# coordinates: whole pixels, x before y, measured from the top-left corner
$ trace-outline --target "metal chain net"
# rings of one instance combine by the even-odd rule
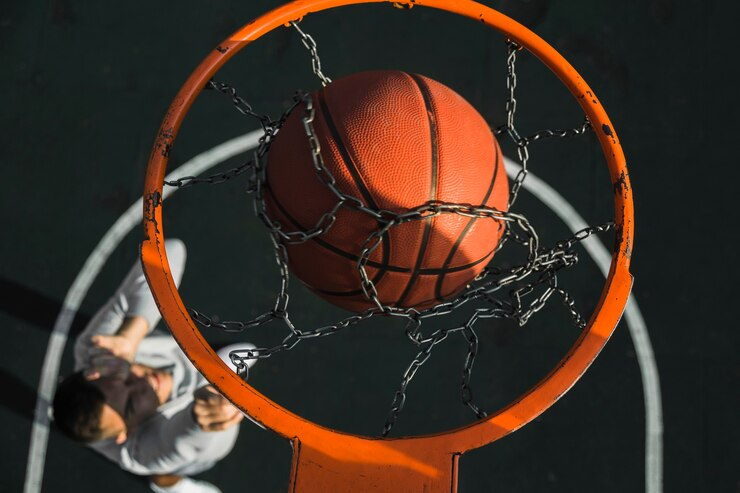
[[[430,357],[434,348],[452,335],[458,334],[464,338],[468,348],[462,371],[460,392],[462,402],[480,419],[488,414],[474,403],[471,380],[480,342],[474,328],[478,320],[489,318],[512,319],[521,327],[554,296],[562,301],[576,328],[583,329],[586,324],[570,294],[558,284],[558,273],[576,264],[579,258],[573,246],[590,236],[613,228],[613,221],[586,228],[550,248],[541,247],[537,233],[525,216],[511,211],[528,172],[529,145],[544,139],[584,135],[591,128],[587,119],[579,127],[563,130],[544,130],[525,137],[520,136],[515,125],[517,106],[516,91],[516,60],[521,47],[507,39],[507,80],[506,123],[493,130],[496,135],[508,137],[516,147],[520,170],[510,185],[509,211],[505,212],[489,207],[439,202],[430,202],[401,213],[369,208],[359,199],[342,192],[324,162],[319,141],[313,126],[315,110],[311,96],[302,92],[296,93],[290,106],[278,120],[256,113],[248,102],[238,95],[236,89],[222,82],[210,81],[206,88],[227,95],[240,113],[259,122],[264,132],[251,159],[228,171],[201,178],[188,176],[165,182],[168,186],[187,187],[199,184],[219,184],[246,173],[248,179],[247,192],[254,196],[254,212],[266,227],[271,239],[280,275],[279,291],[272,309],[248,321],[220,321],[192,308],[188,309],[194,321],[203,327],[239,332],[277,320],[286,325],[287,333],[280,343],[274,346],[232,351],[229,358],[246,379],[248,360],[268,358],[276,353],[292,350],[300,341],[328,336],[377,315],[397,317],[405,320],[405,335],[418,351],[402,376],[400,384],[394,395],[381,435],[388,436],[405,405],[408,386],[418,371]],[[381,244],[383,235],[392,228],[411,221],[421,221],[444,213],[498,221],[506,227],[496,251],[510,241],[526,251],[526,262],[505,269],[489,265],[455,298],[423,310],[387,306],[380,301],[376,287],[367,274],[366,266],[373,251]],[[326,233],[332,226],[341,207],[366,213],[379,224],[378,229],[370,234],[362,246],[357,264],[363,293],[374,305],[370,308],[332,324],[310,329],[300,329],[292,322],[288,311],[290,278],[287,245],[302,243]],[[263,191],[266,179],[265,158],[278,131],[289,115],[303,105],[302,121],[317,176],[336,198],[334,206],[320,217],[316,224],[304,231],[289,231],[269,217]],[[428,318],[446,315],[471,302],[478,302],[465,323],[427,333],[423,332],[423,321]],[[311,58],[313,71],[324,87],[332,81],[323,72],[315,40],[291,22]],[[506,295],[498,294],[505,287],[510,287]]]

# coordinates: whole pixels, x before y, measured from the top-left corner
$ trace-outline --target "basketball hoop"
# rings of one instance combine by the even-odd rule
[[[310,13],[358,3],[381,3],[381,0],[301,0],[280,7],[247,24],[209,54],[188,79],[168,109],[155,141],[147,170],[144,198],[145,239],[142,245],[142,257],[145,273],[163,317],[180,345],[199,371],[223,394],[254,419],[293,442],[293,463],[289,491],[299,493],[334,491],[424,491],[440,493],[457,490],[457,464],[461,454],[497,440],[536,418],[569,390],[591,364],[615,329],[629,296],[632,280],[629,270],[633,233],[633,212],[632,195],[624,156],[611,122],[592,90],[564,58],[538,36],[514,21],[487,7],[471,1],[435,0],[412,0],[392,3],[403,8],[422,6],[440,9],[472,19],[499,31],[509,40],[512,54],[522,47],[531,52],[556,74],[580,104],[600,143],[610,174],[614,192],[614,218],[616,237],[610,270],[598,304],[577,341],[554,369],[532,388],[507,406],[469,425],[437,434],[403,438],[381,439],[338,432],[308,421],[277,405],[248,384],[224,364],[205,339],[181,298],[172,277],[164,247],[164,233],[162,225],[162,189],[170,149],[185,117],[198,94],[207,86],[228,90],[214,85],[211,78],[235,53],[265,34],[282,26],[289,26]],[[322,84],[330,81],[314,63],[314,72],[323,76]],[[302,32],[307,49],[313,45]],[[507,132],[516,132],[510,121]],[[526,154],[526,145],[518,149]]]

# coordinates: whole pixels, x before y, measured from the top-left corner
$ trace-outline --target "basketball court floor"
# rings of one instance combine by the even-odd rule
[[[635,201],[636,229],[631,271],[635,279],[632,298],[612,338],[585,376],[547,412],[517,432],[460,458],[460,492],[731,492],[740,489],[740,435],[737,424],[740,337],[734,319],[738,211],[733,148],[737,114],[736,5],[658,0],[622,3],[585,1],[505,0],[485,2],[531,28],[564,55],[596,92],[614,124],[627,158]],[[10,2],[0,7],[0,40],[3,166],[0,323],[4,330],[0,416],[4,440],[0,492],[146,492],[147,483],[64,437],[48,422],[46,403],[60,377],[72,371],[72,341],[121,280],[136,258],[142,237],[140,201],[148,155],[163,114],[182,83],[206,54],[242,25],[277,5],[273,2],[82,3],[69,0]],[[428,75],[461,93],[494,127],[506,123],[506,46],[501,36],[476,23],[418,6],[402,11],[387,4],[351,7],[307,16],[299,25],[316,40],[325,74],[335,79],[362,70],[393,69]],[[280,404],[320,424],[354,433],[378,436],[404,370],[416,354],[396,320],[374,319],[366,326],[336,333],[257,363],[249,382]],[[193,307],[225,319],[248,319],[272,307],[280,283],[267,234],[254,216],[245,181],[236,178],[222,185],[175,190],[165,203],[167,236],[183,238],[189,252],[181,293]],[[570,236],[573,222],[599,223],[612,219],[611,183],[593,134],[534,143],[530,149],[530,177],[516,206],[530,218],[547,246]],[[472,382],[478,404],[491,411],[506,405],[548,373],[579,335],[557,301],[533,316],[525,327],[490,319],[477,325],[481,346]],[[235,87],[257,112],[280,115],[297,89],[313,90],[320,86],[296,31],[285,27],[246,48],[216,76]],[[237,113],[225,97],[210,91],[198,99],[171,152],[169,170],[208,175],[247,160],[255,144],[256,122]],[[440,346],[410,384],[407,404],[391,436],[438,432],[476,420],[460,402],[460,374],[467,346],[454,340]],[[286,492],[292,454],[288,441],[245,420],[234,452],[202,476],[225,491]],[[581,125],[583,112],[554,76],[533,57],[522,52],[517,61],[517,122],[522,134]],[[580,263],[559,278],[584,314],[592,312],[603,284],[601,246],[579,249]],[[305,327],[327,324],[346,315],[293,282],[290,307],[296,322]],[[267,344],[286,336],[281,327],[270,326],[242,334],[206,333],[214,346],[242,340]],[[614,235],[599,235],[600,244],[610,249]],[[516,161],[516,149],[504,143],[504,154]]]

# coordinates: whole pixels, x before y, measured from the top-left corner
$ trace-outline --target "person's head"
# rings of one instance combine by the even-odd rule
[[[64,379],[57,388],[53,403],[54,419],[59,429],[74,440],[85,443],[114,438],[119,445],[126,440],[128,432],[134,429],[155,414],[157,407],[167,401],[172,391],[172,375],[164,371],[137,364],[126,366],[127,371],[109,374],[93,369],[76,373]]]

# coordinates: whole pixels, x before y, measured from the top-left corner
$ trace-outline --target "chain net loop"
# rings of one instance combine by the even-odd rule
[[[297,92],[290,106],[277,120],[260,114],[227,83],[211,80],[205,88],[228,96],[237,111],[259,123],[264,132],[251,159],[232,169],[205,177],[186,176],[165,183],[170,186],[183,188],[200,184],[219,184],[247,174],[247,190],[253,197],[255,214],[268,230],[280,274],[280,285],[273,309],[247,321],[221,321],[218,316],[209,317],[197,309],[188,308],[193,320],[203,328],[215,328],[230,332],[241,332],[278,320],[286,326],[287,334],[278,345],[231,351],[230,359],[243,377],[247,376],[247,360],[268,358],[277,353],[291,350],[302,341],[329,336],[378,315],[403,318],[406,322],[405,335],[418,352],[403,374],[400,384],[393,397],[381,434],[384,438],[390,433],[405,405],[408,386],[421,367],[428,361],[435,347],[452,335],[459,334],[468,346],[462,371],[460,393],[462,402],[480,419],[488,414],[473,401],[472,379],[474,363],[479,349],[479,339],[474,327],[479,320],[488,318],[509,319],[523,326],[555,296],[561,300],[576,328],[582,330],[586,324],[571,295],[558,284],[558,272],[575,266],[579,258],[574,246],[593,235],[614,228],[613,220],[585,228],[551,248],[541,247],[537,233],[525,216],[511,211],[528,173],[529,145],[545,139],[574,137],[585,134],[591,127],[587,118],[580,126],[569,129],[547,129],[522,138],[515,125],[517,108],[516,89],[517,85],[516,62],[522,47],[510,40],[506,40],[507,51],[506,64],[508,98],[505,103],[506,123],[492,130],[495,135],[508,137],[516,148],[520,169],[510,184],[509,211],[501,211],[490,207],[432,201],[400,213],[370,208],[361,199],[342,193],[324,162],[319,141],[313,126],[315,111],[311,96],[304,92]],[[509,241],[525,250],[525,262],[505,268],[489,265],[455,298],[422,310],[389,306],[382,303],[377,290],[365,269],[371,254],[381,244],[383,235],[392,228],[404,223],[423,220],[443,214],[455,214],[467,217],[499,221],[505,228],[496,252]],[[290,299],[288,291],[290,278],[287,245],[303,243],[329,232],[341,208],[348,208],[368,215],[378,223],[378,229],[371,233],[362,246],[357,264],[362,291],[373,306],[360,313],[354,314],[335,323],[310,329],[299,329],[291,321],[288,308]],[[277,133],[290,114],[303,105],[302,121],[316,174],[336,198],[335,204],[310,229],[290,231],[269,217],[263,191],[266,181],[265,158]],[[424,319],[447,315],[472,302],[478,302],[465,323],[424,334],[423,327]],[[295,23],[291,23],[310,55],[314,73],[324,87],[332,81],[323,74],[316,42]],[[507,295],[498,294],[505,287],[510,287]]]

